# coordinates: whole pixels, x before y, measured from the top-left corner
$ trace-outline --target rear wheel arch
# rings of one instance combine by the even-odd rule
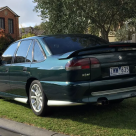
[[[47,115],[49,113],[50,109],[47,104],[48,100],[45,93],[44,92],[41,84],[39,80],[33,80],[30,85],[29,88],[29,101],[31,108],[36,115],[40,116]]]
[[[33,77],[32,77],[28,79],[26,85],[26,92],[28,99],[28,104],[29,102],[29,89],[31,84],[34,80],[38,80],[39,81],[37,78]],[[44,91],[44,93],[48,101],[48,99],[46,95]]]
[[[35,80],[39,80],[36,78],[32,77],[28,79],[26,85],[26,92],[28,99],[28,104],[29,102],[29,90],[31,83]]]

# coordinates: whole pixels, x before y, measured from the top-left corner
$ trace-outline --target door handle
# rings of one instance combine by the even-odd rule
[[[23,71],[27,71],[27,67],[25,67],[24,66]]]
[[[7,68],[6,67],[5,72],[8,72],[10,70]]]

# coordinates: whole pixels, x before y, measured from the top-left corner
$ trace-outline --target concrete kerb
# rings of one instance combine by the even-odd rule
[[[0,127],[11,131],[14,132],[19,133],[23,135],[32,136],[66,136],[66,135],[55,133],[57,132],[50,131],[35,127],[31,126],[26,124],[20,123],[6,119],[0,118]]]

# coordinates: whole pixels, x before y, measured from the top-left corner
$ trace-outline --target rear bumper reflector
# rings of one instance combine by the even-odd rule
[[[107,95],[110,94],[108,95],[113,94],[120,93],[129,91],[133,91],[136,90],[136,86],[131,87],[123,88],[118,89],[108,90],[104,91],[92,92],[91,95],[94,96],[103,95]]]

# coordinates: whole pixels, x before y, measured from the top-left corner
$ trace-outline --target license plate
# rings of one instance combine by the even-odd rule
[[[110,70],[110,76],[123,75],[129,74],[129,66],[122,66],[120,67],[111,67]]]

